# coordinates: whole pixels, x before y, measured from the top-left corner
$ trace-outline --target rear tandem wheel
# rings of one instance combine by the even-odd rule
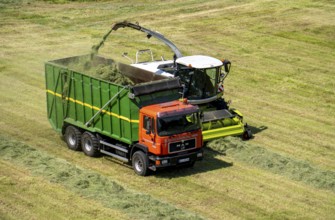
[[[67,144],[68,148],[72,150],[77,151],[81,150],[81,132],[76,127],[72,126],[68,126],[65,131],[64,137]]]
[[[100,149],[100,143],[98,138],[91,133],[86,131],[87,132],[84,132],[81,138],[81,141],[82,149],[85,154],[86,155],[92,157],[98,157],[100,154],[99,147]]]

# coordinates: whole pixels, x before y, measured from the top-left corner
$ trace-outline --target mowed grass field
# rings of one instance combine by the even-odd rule
[[[20,1],[0,0],[0,219],[246,219],[334,219],[335,212],[335,3],[329,0],[275,1],[267,0],[231,1],[127,1],[42,1],[24,0]],[[205,152],[205,159],[191,168],[165,170],[148,177],[137,177],[130,167],[105,157],[95,159],[86,157],[81,153],[68,150],[61,138],[47,122],[44,73],[44,63],[50,60],[89,53],[93,45],[98,43],[114,22],[124,20],[131,21],[160,32],[175,43],[185,55],[199,54],[228,59],[232,62],[231,72],[225,82],[225,97],[232,100],[232,106],[241,111],[254,133],[254,139],[244,142],[237,138],[227,138],[208,143]],[[133,48],[142,49],[148,41],[144,36],[132,37],[131,31],[120,29],[106,41],[101,53],[122,59],[121,54],[126,51],[133,57]]]

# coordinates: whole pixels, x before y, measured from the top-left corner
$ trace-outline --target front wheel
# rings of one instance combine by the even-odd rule
[[[146,155],[141,151],[137,151],[133,154],[132,159],[132,166],[136,174],[140,175],[141,176],[146,176],[148,173],[148,160]]]
[[[100,151],[99,150],[100,144],[98,138],[93,135],[93,134],[89,132],[85,132],[82,136],[81,141],[82,149],[84,153],[88,156],[92,157],[96,157],[100,155]]]
[[[195,164],[195,161],[193,161],[185,165],[186,168],[193,168]]]

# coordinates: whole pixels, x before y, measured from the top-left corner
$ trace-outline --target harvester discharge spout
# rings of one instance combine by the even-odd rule
[[[93,52],[96,53],[97,53],[99,49],[104,43],[107,38],[111,33],[112,31],[116,31],[120,28],[126,28],[126,27],[130,28],[143,32],[147,34],[147,38],[155,37],[156,38],[165,44],[173,51],[177,58],[182,57],[182,53],[179,50],[170,40],[166,39],[163,35],[159,33],[145,28],[141,26],[137,23],[136,24],[125,21],[122,22],[114,23],[112,26],[111,30],[110,30],[104,35],[103,39],[99,44],[94,46],[93,48]]]

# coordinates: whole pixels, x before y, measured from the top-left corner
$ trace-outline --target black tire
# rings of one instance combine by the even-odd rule
[[[242,136],[243,140],[248,140],[252,138],[252,132],[249,130],[245,130]]]
[[[81,139],[81,143],[82,149],[85,154],[86,155],[92,157],[98,157],[100,154],[99,147],[100,149],[100,143],[98,138],[91,133],[90,132],[86,132],[82,135]]]
[[[76,127],[72,126],[68,126],[65,131],[64,137],[66,142],[69,149],[76,151],[80,151],[81,149],[81,132]]]
[[[148,175],[148,165],[149,163],[146,155],[141,151],[137,151],[133,154],[132,159],[132,166],[136,174],[141,175],[139,176],[144,176]]]
[[[193,168],[195,164],[196,161],[193,161],[185,165],[186,168]]]
[[[226,101],[223,99],[221,98],[213,102],[213,104],[216,108],[217,110],[228,109],[229,109],[228,105]]]

